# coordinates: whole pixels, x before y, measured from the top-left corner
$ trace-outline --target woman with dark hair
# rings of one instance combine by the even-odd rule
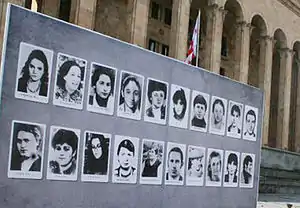
[[[173,117],[177,120],[182,120],[184,118],[187,107],[187,102],[184,90],[181,87],[179,91],[178,89],[174,94],[172,99],[173,101]]]
[[[57,89],[55,94],[55,98],[62,101],[71,103],[80,104],[82,103],[82,90],[81,92],[82,87],[83,87],[81,82],[83,81],[84,77],[84,69],[77,64],[76,62],[72,60],[68,60],[63,63],[60,68],[58,72],[57,80],[56,85],[57,85]]]
[[[46,57],[43,51],[39,50],[36,49],[31,52],[28,57],[26,62],[22,69],[21,74],[21,78],[19,78],[18,83],[18,91],[35,95],[44,96],[46,97],[48,93],[48,83],[49,77],[48,66],[48,62]]]
[[[127,74],[123,79],[121,85],[120,99],[119,112],[126,113],[128,113],[136,116],[140,116],[141,98],[141,86],[139,82],[136,77],[129,74]]]
[[[84,170],[84,174],[101,175],[105,175],[107,174],[108,162],[108,146],[109,146],[108,142],[109,142],[107,138],[100,134],[90,134],[90,139],[88,142],[87,148],[85,151],[85,159]]]
[[[114,70],[93,64],[94,69],[91,79],[91,85],[92,91],[90,96],[89,97],[89,105],[93,106],[94,107],[106,108],[113,107],[113,97],[115,81],[115,74]]]
[[[56,174],[60,174],[71,175],[75,174],[76,168],[77,151],[78,143],[78,137],[73,131],[64,129],[59,129],[54,135],[52,140],[51,145],[54,151],[54,158],[49,163],[50,168],[52,173]]]
[[[151,105],[146,111],[146,115],[149,117],[157,119],[161,119],[164,120],[166,115],[166,104],[167,92],[167,88],[166,84],[152,80],[149,80],[148,85],[148,90],[147,95],[149,102]]]
[[[228,183],[237,183],[237,178],[238,162],[238,158],[236,154],[232,153],[230,153],[228,157],[227,164],[227,174],[225,174],[225,176],[224,181]]]
[[[249,155],[248,155],[244,158],[243,163],[243,168],[241,176],[241,182],[245,184],[252,184],[252,180],[253,176],[252,177],[253,172],[252,174],[253,166],[253,160],[251,156]]]

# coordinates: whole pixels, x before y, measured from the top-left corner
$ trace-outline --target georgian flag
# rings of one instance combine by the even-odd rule
[[[185,63],[191,64],[192,60],[196,57],[197,50],[197,48],[198,50],[197,45],[199,42],[198,38],[199,38],[200,19],[200,15],[198,15],[193,33],[192,40],[191,40],[189,48],[187,57],[185,61]]]

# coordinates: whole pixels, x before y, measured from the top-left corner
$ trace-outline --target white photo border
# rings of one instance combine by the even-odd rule
[[[121,70],[121,73],[119,73],[119,88],[118,92],[117,109],[117,116],[123,118],[131,119],[136,120],[141,120],[142,114],[143,104],[144,86],[144,76],[136,73],[124,70]],[[141,92],[140,103],[139,115],[135,116],[131,114],[122,112],[119,110],[121,95],[122,82],[123,78],[123,74],[128,74],[136,77],[140,79],[141,79],[142,84],[141,88]]]
[[[146,89],[145,98],[144,117],[144,121],[148,122],[153,123],[164,125],[166,125],[167,121],[168,108],[169,94],[169,83],[166,82],[161,80],[156,79],[149,77],[147,78]],[[148,100],[148,92],[149,80],[153,80],[152,81],[161,83],[166,85],[166,93],[165,98],[166,96],[165,103],[165,119],[161,120],[163,119],[158,120],[154,118],[151,118],[147,116],[147,109],[152,106],[147,106],[148,102],[150,105],[150,102]]]
[[[140,172],[139,177],[140,175],[139,182],[141,184],[146,184],[157,185],[161,185],[162,183],[162,179],[164,174],[163,170],[164,170],[165,146],[165,142],[163,141],[153,140],[147,139],[143,139],[142,141],[140,155],[141,155],[140,162]],[[153,142],[161,145],[162,147],[162,154],[161,163],[159,168],[161,169],[160,171],[158,170],[158,177],[154,178],[150,177],[143,177],[142,175],[143,169],[142,171],[143,163],[143,158],[144,146],[144,142]]]
[[[110,168],[110,158],[111,152],[112,134],[85,130],[84,132],[82,152],[81,175],[81,181],[86,182],[104,182],[104,183],[108,182],[109,178]],[[101,175],[85,174],[84,172],[85,158],[86,160],[85,153],[85,149],[87,140],[86,138],[86,134],[94,134],[103,135],[104,137],[109,139],[108,154],[107,167],[107,171],[106,175]]]
[[[258,137],[257,133],[258,119],[258,108],[248,105],[245,105],[244,111],[243,128],[243,139],[245,140],[252,141],[256,141],[257,139],[257,135]],[[246,124],[246,118],[247,120],[246,116],[248,111],[251,111],[249,110],[253,110],[256,116],[256,118],[254,130],[255,137],[254,138],[250,136],[246,135],[245,134],[246,131],[245,131],[247,127]]]
[[[194,90],[193,89],[192,94],[190,106],[190,118],[189,120],[190,130],[203,132],[207,132],[209,124],[210,104],[210,95],[206,93]],[[204,118],[204,119],[206,122],[206,126],[205,128],[197,127],[192,125],[192,121],[194,116],[194,109],[193,102],[196,97],[196,96],[201,95],[205,100],[207,104],[207,107],[206,112]]]
[[[209,126],[209,133],[215,134],[217,135],[224,136],[225,134],[226,127],[227,115],[227,99],[221,97],[215,96],[211,96],[210,109]],[[213,104],[217,99],[221,100],[223,102],[224,106],[223,126],[224,127],[220,130],[214,128],[212,124],[213,120],[213,115],[214,117],[213,110]]]
[[[224,157],[223,174],[223,187],[238,187],[239,182],[239,178],[240,174],[239,175],[240,167],[240,152],[228,150],[226,150],[225,153]],[[228,158],[231,153],[235,154],[236,155],[238,160],[237,163],[237,167],[236,172],[237,182],[235,183],[225,182],[225,176],[227,172],[227,168]]]
[[[185,177],[185,171],[186,153],[186,144],[183,144],[171,142],[167,142],[167,150],[165,154],[166,154],[165,159],[165,166],[164,177],[165,185],[177,185],[182,186],[184,185]],[[173,148],[176,147],[180,148],[183,154],[183,164],[180,171],[181,171],[182,181],[171,181],[166,179],[166,178],[168,171],[168,167],[169,153],[172,148]]]
[[[243,133],[243,121],[244,115],[243,117],[244,113],[244,105],[242,103],[236,102],[232,100],[229,100],[228,107],[227,120],[226,125],[227,123],[226,128],[226,135],[229,137],[240,139]],[[229,120],[231,116],[231,110],[233,105],[238,105],[236,106],[241,107],[240,110],[240,134],[231,133],[228,129],[231,124],[231,122],[229,122]]]
[[[206,171],[206,148],[201,146],[188,145],[186,161],[186,185],[189,186],[204,186],[204,183]],[[202,163],[203,166],[202,167],[203,174],[199,181],[198,177],[197,179],[191,178],[188,175],[189,158],[189,149],[192,148],[200,150],[203,154]]]
[[[174,127],[185,129],[189,128],[188,127],[189,117],[190,97],[191,89],[179,85],[173,84],[171,84],[170,92],[169,106],[168,105],[169,110],[169,114],[168,112],[169,118],[169,126]],[[178,121],[174,118],[173,113],[173,96],[178,89],[182,89],[184,92],[186,99],[186,110],[184,116],[181,121]]]
[[[53,105],[63,107],[74,109],[81,110],[83,109],[85,90],[86,81],[87,67],[87,60],[82,58],[67,54],[60,52],[58,52],[57,57],[55,71],[55,79],[53,89]],[[55,96],[57,89],[57,80],[60,68],[59,67],[59,62],[60,64],[59,58],[62,56],[64,56],[69,58],[78,60],[84,62],[84,75],[82,83],[82,99],[81,104],[74,104],[62,101],[57,100],[55,97]]]
[[[117,95],[116,88],[117,82],[118,72],[117,68],[95,62],[91,62],[90,67],[89,77],[88,90],[88,95],[86,103],[87,108],[86,106],[87,111],[95,113],[105,114],[108,115],[113,115],[114,113],[115,105],[116,93]],[[106,68],[110,70],[114,71],[115,75],[114,76],[114,88],[112,89],[114,93],[112,99],[112,104],[111,102],[112,108],[110,111],[108,107],[106,108],[98,106],[96,107],[90,105],[89,103],[89,99],[91,95],[91,90],[90,90],[92,82],[92,78],[94,70],[95,70],[93,66],[95,65]]]
[[[25,42],[21,42],[19,46],[18,62],[16,79],[15,88],[14,94],[15,98],[20,99],[36,102],[43,103],[47,103],[49,102],[50,92],[51,79],[52,75],[53,61],[54,54],[53,50],[31,44]],[[47,92],[47,96],[33,95],[23,92],[18,91],[18,87],[20,75],[22,70],[21,61],[22,60],[21,55],[23,54],[22,51],[25,48],[30,48],[31,52],[27,55],[29,56],[32,51],[37,49],[42,51],[46,57],[48,62],[48,81]],[[49,53],[49,57],[48,58],[47,53]]]
[[[112,183],[133,184],[135,184],[137,183],[139,160],[139,141],[140,139],[136,137],[121,135],[115,135],[114,144],[113,158],[112,171],[111,170],[112,178]],[[117,157],[117,152],[118,146],[124,139],[127,139],[131,141],[134,146],[135,150],[134,156],[134,160],[133,164],[136,165],[136,169],[134,175],[131,177],[133,178],[130,182],[130,179],[127,179],[119,178],[116,176],[115,175],[115,169],[118,167],[116,163]]]
[[[241,160],[240,165],[241,163],[240,168],[240,180],[239,182],[240,188],[250,188],[250,189],[254,187],[255,173],[255,163],[256,165],[255,161],[256,157],[255,159],[255,154],[251,153],[247,153],[243,152],[241,154],[240,162]],[[252,159],[252,179],[250,184],[243,183],[242,179],[243,169],[243,163],[246,156],[248,156],[249,155]]]
[[[50,126],[49,137],[48,153],[47,168],[47,174],[46,179],[49,180],[53,180],[72,181],[77,181],[79,166],[78,168],[79,163],[79,159],[80,147],[81,130],[79,129],[72,128],[61,126],[52,125]],[[51,145],[53,138],[54,134],[61,129],[72,131],[75,133],[78,138],[77,145],[76,165],[76,167],[74,175],[68,175],[51,173],[50,166],[49,168],[49,163],[52,157],[53,152]]]
[[[42,179],[45,156],[44,151],[45,153],[46,133],[46,128],[47,128],[46,124],[37,123],[25,121],[17,120],[12,120],[11,125],[10,145],[9,148],[8,167],[7,174],[8,178],[14,178],[33,179]],[[42,133],[41,131],[43,138],[42,137],[41,155],[41,164],[40,171],[23,171],[19,170],[15,171],[16,170],[11,170],[11,162],[12,156],[13,140],[15,123],[17,123],[40,126],[43,130]]]
[[[224,154],[224,150],[220,149],[211,148],[207,148],[206,163],[206,168],[205,173],[206,171],[205,177],[206,175],[205,181],[206,181],[205,185],[208,187],[221,187],[223,178],[223,172]],[[208,168],[209,164],[210,154],[213,152],[218,152],[221,157],[221,169],[219,174],[220,178],[220,181],[210,181],[208,174],[209,174]]]

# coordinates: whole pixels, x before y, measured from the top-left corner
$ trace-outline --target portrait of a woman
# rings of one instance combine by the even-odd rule
[[[172,99],[173,101],[173,117],[177,120],[182,120],[184,118],[187,106],[187,103],[184,91],[185,90],[181,89],[175,92]]]
[[[106,175],[108,171],[108,165],[109,143],[109,139],[104,137],[104,135],[100,134],[90,133],[86,132],[86,140],[88,140],[86,144],[85,154],[84,169],[83,173],[85,174],[96,175]]]
[[[113,114],[114,104],[115,80],[116,70],[114,69],[103,66],[93,63],[92,65],[93,71],[91,75],[90,84],[90,91],[88,102],[88,110],[93,112],[97,112],[111,115]]]
[[[237,186],[238,174],[238,165],[239,163],[237,153],[235,153],[231,152],[227,157],[226,172],[224,172],[224,186],[228,185],[231,186]],[[226,153],[227,155],[227,152]]]
[[[16,91],[16,97],[18,98],[36,101],[46,103],[48,102],[48,89],[49,87],[52,63],[52,51],[48,50],[49,49],[44,49],[27,44],[21,42],[20,48],[18,72],[18,77]]]
[[[51,131],[53,135],[51,142],[51,149],[49,152],[48,175],[50,172],[50,179],[52,179],[51,176],[55,178],[55,175],[63,175],[68,176],[75,176],[77,179],[77,163],[78,143],[79,139],[78,137],[79,133],[69,129],[59,128],[54,128],[59,130],[55,132],[51,126]]]
[[[172,126],[183,128],[187,128],[188,108],[189,95],[190,91],[189,89],[185,88],[175,85],[172,84],[171,90],[172,98],[172,103],[170,107],[169,114],[170,114],[169,119],[170,119],[169,123],[171,127]]]
[[[120,88],[119,103],[118,112],[118,116],[123,117],[129,118],[137,120],[140,120],[141,116],[141,109],[142,101],[141,101],[144,78],[144,77],[138,75],[126,73],[127,72],[122,72],[122,78]]]
[[[54,96],[54,104],[57,105],[82,109],[83,101],[84,84],[85,74],[85,66],[80,66],[78,62],[73,58],[69,58],[67,56],[59,68],[57,73],[56,88]],[[87,62],[83,61],[84,65]]]

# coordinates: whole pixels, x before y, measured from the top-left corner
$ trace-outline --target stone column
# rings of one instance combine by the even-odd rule
[[[296,118],[295,125],[296,123],[295,134],[295,151],[299,153],[300,153],[300,128],[297,128],[297,124],[299,124],[300,120],[300,54],[298,51],[298,57],[295,57],[297,65],[298,73],[297,81],[298,85],[297,90],[297,95],[296,101],[297,99],[296,110]]]
[[[241,82],[246,83],[248,82],[248,78],[249,60],[250,40],[250,38],[252,27],[250,23],[243,22],[239,22],[237,25],[236,36],[236,45],[235,56],[236,62],[235,75],[235,79]]]
[[[266,146],[268,145],[269,129],[270,108],[271,94],[272,71],[272,67],[273,45],[273,39],[269,36],[263,36],[265,37],[261,37],[260,44],[260,50],[259,71],[259,86],[264,92],[264,108],[263,127],[262,140],[262,144]]]
[[[96,8],[97,4],[97,0],[77,0],[77,7],[76,16],[74,22],[76,24],[85,28],[89,29],[94,30],[95,22]]]
[[[204,68],[214,72],[218,74],[220,73],[221,53],[222,36],[223,28],[223,23],[226,12],[224,9],[216,4],[209,5],[206,11],[207,15],[207,26],[205,47],[205,55]]]
[[[172,13],[172,19],[170,37],[170,56],[179,60],[184,61],[186,57],[187,53],[187,45],[188,27],[189,23],[190,5],[190,0],[173,0]]]
[[[147,43],[146,42],[147,35],[148,19],[150,0],[133,0],[133,7],[131,27],[131,33],[130,42],[139,46],[146,48]]]
[[[59,16],[60,0],[49,0],[51,1],[44,0],[43,2],[42,0],[42,5],[41,12],[47,15],[58,18]]]
[[[287,48],[280,50],[280,67],[279,90],[278,103],[277,126],[277,137],[276,146],[277,148],[288,149],[289,132],[289,126],[290,106],[291,84],[292,65],[292,61],[293,51]]]

